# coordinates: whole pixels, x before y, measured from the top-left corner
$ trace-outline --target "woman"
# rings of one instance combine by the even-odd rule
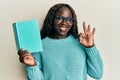
[[[85,22],[83,22],[83,27],[84,33],[80,33],[78,36],[78,30],[76,14],[75,13],[71,6],[67,4],[65,4],[59,3],[61,4],[57,4],[50,8],[46,17],[44,21],[41,33],[43,48],[44,51],[40,53],[37,53],[29,54],[29,52],[25,50],[21,49],[18,52],[20,59],[20,61],[26,65],[27,75],[27,79],[30,80],[87,80],[87,74],[89,74],[92,78],[99,79],[102,77],[103,71],[103,63],[98,50],[97,49],[94,43],[94,39],[95,27],[91,32],[90,25],[86,26]]]

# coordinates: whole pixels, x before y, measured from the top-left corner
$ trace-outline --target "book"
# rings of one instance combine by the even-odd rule
[[[37,20],[24,20],[26,21],[22,21],[13,23],[13,29],[16,45],[18,51],[21,47],[22,48],[25,50],[29,50],[30,53],[38,52],[42,52],[43,50],[41,37],[40,32],[39,21]]]

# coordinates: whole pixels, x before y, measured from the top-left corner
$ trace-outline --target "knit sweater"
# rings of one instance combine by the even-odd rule
[[[97,49],[95,45],[91,48],[86,48],[79,43],[77,39],[76,39],[71,35],[66,38],[62,39],[52,39],[48,37],[47,37],[42,40],[43,48],[43,52],[41,53],[34,53],[32,54],[34,57],[37,63],[37,65],[32,67],[30,66],[26,66],[27,75],[27,79],[30,80],[87,80],[87,74],[88,74],[93,78],[97,79],[97,80],[101,78],[103,73],[103,63],[98,50]]]

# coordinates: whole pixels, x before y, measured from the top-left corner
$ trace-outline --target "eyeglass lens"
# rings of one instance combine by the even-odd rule
[[[65,19],[68,24],[70,23],[73,23],[74,19],[70,17],[57,16],[55,16],[55,19],[59,21],[59,22],[63,22]]]

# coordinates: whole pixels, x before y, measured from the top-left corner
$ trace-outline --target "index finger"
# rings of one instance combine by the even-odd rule
[[[83,28],[85,34],[86,32],[86,25],[84,21],[83,23]]]
[[[93,34],[95,34],[95,28],[93,28],[92,33]]]

